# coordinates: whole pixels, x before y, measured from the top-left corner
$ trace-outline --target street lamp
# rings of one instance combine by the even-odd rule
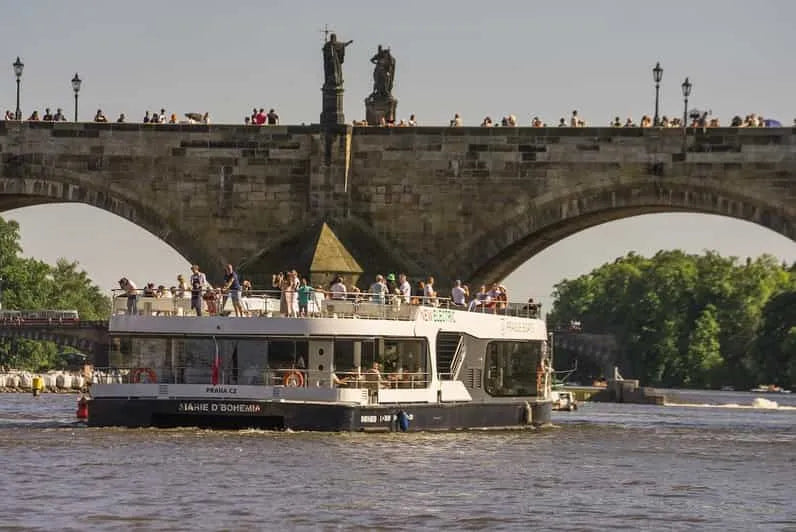
[[[656,127],[660,125],[659,114],[659,88],[662,77],[663,70],[658,61],[652,71],[655,84],[655,88],[656,92],[655,97],[655,106],[654,121],[653,123]]]
[[[21,120],[22,116],[20,105],[20,84],[24,66],[19,57],[17,57],[15,62],[12,64],[16,78],[17,88],[16,109],[15,116],[16,120]]]
[[[688,78],[685,79],[681,86],[684,99],[683,127],[687,127],[687,115],[688,99],[691,93],[692,85]]]
[[[82,80],[79,77],[77,72],[74,77],[71,81],[74,92],[75,101],[74,120],[76,123],[78,120],[78,94],[81,87]]]

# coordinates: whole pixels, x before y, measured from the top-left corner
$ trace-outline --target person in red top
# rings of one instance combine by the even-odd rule
[[[264,108],[260,108],[255,116],[254,121],[256,125],[261,125],[265,124],[267,117],[264,111]]]

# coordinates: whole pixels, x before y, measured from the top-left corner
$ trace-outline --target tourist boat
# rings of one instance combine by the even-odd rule
[[[573,392],[559,388],[557,389],[554,388],[551,393],[552,409],[558,411],[572,411],[578,409],[578,405]]]
[[[279,299],[263,296],[256,317],[189,316],[184,312],[150,314],[146,301],[139,301],[139,315],[124,314],[124,302],[116,305],[108,326],[111,339],[107,362],[97,361],[90,389],[88,426],[244,428],[334,431],[424,431],[471,429],[511,429],[547,425],[551,414],[551,377],[545,321],[531,317],[522,305],[509,304],[504,308],[473,312],[452,308],[442,299],[431,305],[324,299],[309,318],[279,316]]]

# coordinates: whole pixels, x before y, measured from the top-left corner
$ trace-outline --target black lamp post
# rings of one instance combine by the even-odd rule
[[[661,67],[658,61],[652,71],[655,84],[655,108],[654,119],[653,123],[656,127],[660,125],[659,112],[659,88],[662,77],[663,70]]]
[[[22,116],[20,105],[20,89],[21,77],[23,72],[24,64],[21,62],[19,57],[17,57],[16,61],[12,64],[16,78],[17,88],[16,109],[15,116],[16,120],[21,120]]]
[[[74,117],[74,121],[77,122],[78,120],[78,94],[81,87],[82,80],[79,77],[77,72],[74,77],[71,81],[74,92],[75,104]]]
[[[683,128],[687,127],[687,115],[688,99],[691,93],[692,85],[688,78],[686,78],[681,86],[684,99]]]

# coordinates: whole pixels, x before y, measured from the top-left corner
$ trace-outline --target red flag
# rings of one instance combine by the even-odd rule
[[[212,367],[211,380],[213,386],[218,385],[219,379],[220,359],[218,346],[216,342],[215,356],[214,361]]]

